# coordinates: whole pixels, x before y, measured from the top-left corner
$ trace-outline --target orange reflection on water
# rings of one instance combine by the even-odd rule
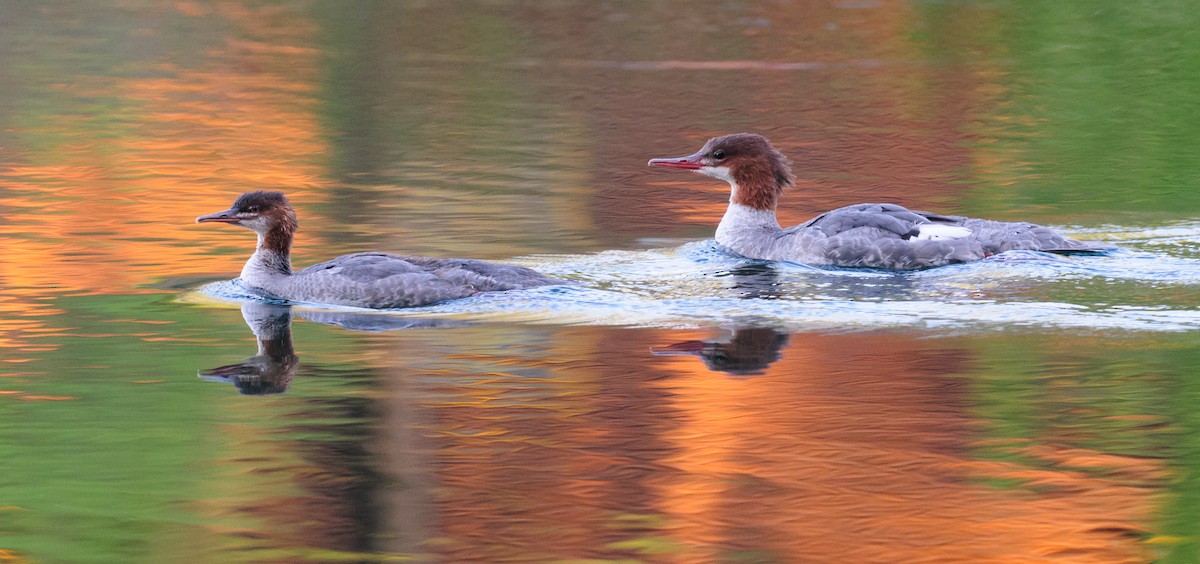
[[[717,559],[716,548],[766,549],[789,560],[844,561],[1029,561],[1052,557],[1074,562],[1140,561],[1147,556],[1136,538],[1143,533],[1153,505],[1141,483],[1161,483],[1166,474],[1161,464],[1046,445],[1032,449],[1052,467],[1035,469],[1008,462],[972,460],[974,423],[967,409],[967,382],[952,375],[964,369],[964,354],[907,338],[804,336],[765,376],[749,379],[721,378],[697,365],[671,364],[681,375],[669,383],[686,423],[674,433],[678,455],[670,462],[684,471],[683,479],[663,487],[669,513],[680,525],[679,535],[711,548],[703,558]],[[1083,472],[1084,465],[1126,469],[1138,475],[1134,481]],[[1005,481],[1022,483],[1016,490],[999,489],[986,484]]]
[[[317,73],[316,52],[307,46],[316,31],[312,23],[293,10],[275,7],[251,8],[222,4],[208,17],[224,17],[224,25],[208,27],[228,34],[213,41],[216,46],[185,67],[169,62],[135,75],[83,76],[69,83],[55,84],[47,96],[60,109],[20,134],[11,150],[15,161],[1,172],[6,188],[0,207],[12,210],[0,228],[0,267],[8,293],[132,293],[145,284],[180,275],[236,273],[253,243],[250,234],[195,227],[193,217],[226,208],[237,194],[248,189],[285,188],[312,205],[325,149],[312,98]],[[102,114],[92,111],[90,100],[115,100]],[[213,252],[224,245],[246,249],[235,256]],[[261,39],[270,39],[279,49],[253,48]],[[189,15],[194,7],[184,2],[180,8]]]
[[[557,345],[555,358],[604,358],[603,367],[583,361],[558,367],[496,358],[509,368],[487,380],[460,381],[444,390],[456,399],[431,406],[426,438],[437,445],[434,471],[441,543],[425,547],[457,561],[515,558],[642,558],[694,562],[724,561],[738,554],[756,554],[773,561],[864,562],[1029,562],[1050,558],[1070,562],[1145,561],[1156,490],[1169,477],[1161,462],[1090,450],[1059,436],[1001,445],[983,435],[983,424],[972,411],[971,350],[899,336],[877,335],[845,336],[792,335],[780,358],[759,375],[737,376],[712,372],[694,358],[668,358],[649,366],[630,351],[643,350],[646,343],[704,338],[703,332],[577,332]],[[983,455],[997,449],[1020,456],[1011,461]],[[550,371],[534,378],[519,376],[530,371]],[[575,379],[578,370],[587,370],[590,377]]]
[[[17,351],[28,353],[44,353],[57,349],[58,345],[46,340],[39,340],[37,334],[46,335],[43,327],[44,319],[62,312],[45,302],[35,301],[37,291],[9,288],[3,285],[4,279],[0,277],[0,351],[7,349],[8,353],[0,355],[10,362],[15,360],[11,353]]]

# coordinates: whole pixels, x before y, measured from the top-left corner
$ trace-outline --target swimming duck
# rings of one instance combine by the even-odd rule
[[[267,296],[291,301],[341,305],[369,308],[399,308],[419,306],[470,296],[483,292],[514,290],[567,283],[524,267],[466,259],[446,259],[407,256],[378,252],[364,252],[349,254],[293,272],[290,260],[290,250],[298,224],[295,212],[282,192],[256,191],[240,195],[230,209],[196,218],[197,223],[226,223],[244,227],[258,233],[257,249],[241,271],[241,281]]]
[[[648,165],[690,170],[726,181],[731,185],[730,204],[716,231],[716,241],[728,249],[747,258],[839,266],[908,270],[972,261],[1010,250],[1031,250],[1056,253],[1102,252],[1112,247],[1070,239],[1049,228],[1025,222],[1003,222],[916,211],[891,203],[868,203],[851,205],[826,212],[798,226],[782,229],[776,218],[777,202],[784,188],[795,184],[788,160],[760,134],[738,133],[711,138],[699,151],[686,157],[650,159]]]

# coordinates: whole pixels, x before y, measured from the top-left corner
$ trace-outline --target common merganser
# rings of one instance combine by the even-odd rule
[[[290,250],[298,224],[295,212],[282,192],[257,191],[242,194],[228,210],[198,217],[197,223],[216,222],[238,225],[255,231],[258,236],[257,249],[241,270],[241,281],[270,296],[291,301],[342,305],[369,308],[398,308],[419,306],[470,296],[482,292],[524,289],[568,282],[543,275],[529,268],[467,259],[445,259],[406,256],[377,252],[364,252],[344,255],[293,273],[290,261]]]
[[[1003,222],[909,210],[899,205],[886,203],[856,204],[828,211],[800,225],[783,230],[776,219],[776,203],[784,188],[795,184],[788,160],[760,134],[740,133],[711,138],[699,151],[686,157],[650,159],[648,165],[689,170],[727,181],[732,188],[729,206],[716,231],[716,242],[747,258],[839,266],[908,270],[972,261],[1010,250],[1031,250],[1058,253],[1098,252],[1113,248],[1067,238],[1049,228],[1025,222]]]

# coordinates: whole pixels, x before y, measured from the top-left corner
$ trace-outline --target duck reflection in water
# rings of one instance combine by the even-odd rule
[[[261,395],[281,393],[287,390],[296,373],[299,363],[299,358],[294,351],[291,329],[292,310],[290,306],[253,302],[242,304],[242,316],[257,338],[258,353],[240,362],[201,371],[197,375],[204,380],[215,382],[231,382],[243,395]]]
[[[727,339],[691,340],[664,346],[651,348],[651,353],[656,356],[698,356],[710,370],[722,372],[737,376],[761,375],[769,365],[781,359],[781,350],[788,342],[788,335],[770,327],[746,327],[734,329],[731,337]]]
[[[700,358],[709,370],[722,372],[738,376],[762,375],[768,366],[781,358],[781,350],[788,342],[788,334],[769,327],[747,326],[735,326],[730,337],[721,339],[691,340],[664,346],[651,347],[651,353],[655,356],[695,356]],[[779,299],[782,293],[778,271],[768,263],[752,262],[716,275],[732,277],[733,283],[730,289],[745,299]]]
[[[240,362],[197,372],[198,376],[206,381],[232,383],[243,395],[262,395],[282,393],[288,389],[299,367],[299,357],[295,354],[291,330],[293,306],[250,301],[241,305],[243,318],[257,339],[258,352]],[[356,331],[375,332],[414,328],[466,326],[467,322],[455,320],[409,318],[379,314],[314,310],[297,312],[299,316],[312,321]]]
[[[870,301],[891,300],[920,292],[920,281],[907,273],[876,273],[848,272],[843,269],[813,268],[807,267],[800,271],[786,269],[781,272],[779,264],[766,261],[751,261],[711,275],[732,279],[728,290],[739,298],[768,300],[795,299],[795,295],[816,293],[842,300]],[[746,319],[733,324],[731,336],[717,339],[691,340],[664,346],[651,346],[653,356],[695,356],[701,358],[709,370],[742,376],[763,374],[767,367],[782,358],[782,350],[788,341],[789,333],[772,327],[763,319]]]

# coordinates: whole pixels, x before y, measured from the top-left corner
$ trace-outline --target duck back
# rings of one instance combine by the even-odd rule
[[[801,254],[816,256],[818,261],[837,266],[859,266],[902,270],[926,268],[975,260],[1010,250],[1030,250],[1061,253],[1096,252],[1111,248],[1068,238],[1047,227],[1025,222],[1006,222],[944,215],[912,210],[893,204],[856,204],[824,213],[803,224],[784,231],[787,240],[805,248]]]
[[[411,257],[387,253],[365,252],[346,255],[308,267],[281,281],[281,288],[263,288],[284,299],[372,308],[399,308],[420,306],[470,296],[480,292],[514,290],[563,283],[527,268],[466,259],[440,259],[425,257]]]

